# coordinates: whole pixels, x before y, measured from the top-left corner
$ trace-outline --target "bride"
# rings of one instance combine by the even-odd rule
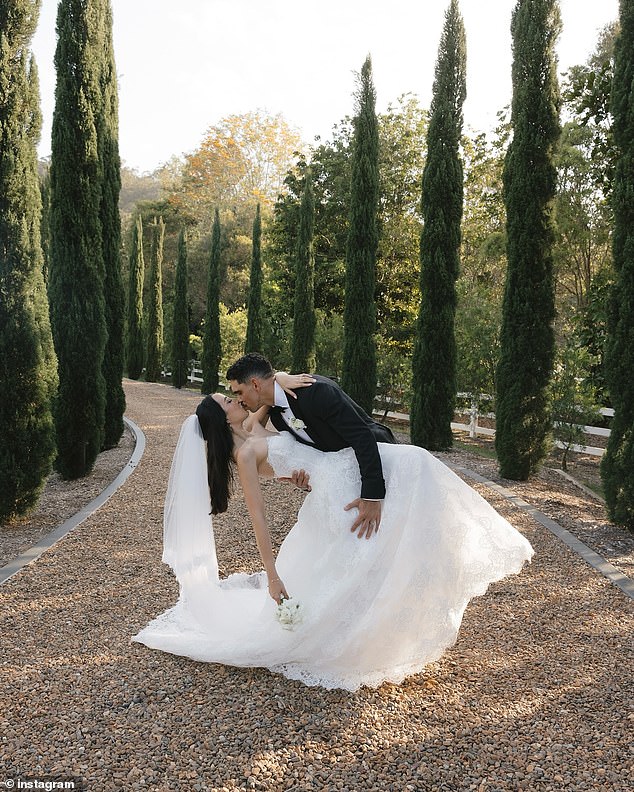
[[[296,441],[291,434],[267,432],[268,407],[249,415],[239,401],[217,394],[205,398],[183,425],[173,461],[165,504],[163,561],[171,566],[181,586],[178,603],[153,621],[132,639],[150,647],[202,661],[245,667],[263,667],[309,685],[356,690],[362,686],[377,687],[385,681],[397,683],[437,659],[454,643],[469,599],[485,593],[490,583],[518,572],[533,553],[530,543],[459,477],[427,451],[412,445],[378,443],[386,486],[380,530],[369,539],[361,539],[351,531],[356,516],[349,506],[358,495],[361,477],[353,449],[325,453]],[[226,511],[234,467],[238,472],[264,569],[255,574],[238,573],[219,579],[211,515]],[[308,491],[295,523],[275,556],[266,519],[259,475],[290,479]],[[311,384],[308,375],[275,375],[282,386],[292,397],[291,389]],[[289,604],[295,617],[288,622]]]

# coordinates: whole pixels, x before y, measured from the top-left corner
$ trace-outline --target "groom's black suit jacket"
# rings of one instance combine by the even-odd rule
[[[294,390],[298,399],[288,398],[292,413],[306,424],[306,431],[313,440],[316,448],[323,451],[336,451],[349,447],[353,448],[359,465],[362,482],[360,498],[383,499],[385,495],[385,485],[377,442],[397,443],[389,428],[375,422],[334,382],[320,375],[313,375],[317,381],[310,386]],[[306,442],[291,430],[280,413],[273,408],[270,414],[271,421],[278,431],[291,431],[300,442]]]

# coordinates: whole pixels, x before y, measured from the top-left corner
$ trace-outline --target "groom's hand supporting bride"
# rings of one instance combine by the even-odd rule
[[[354,508],[358,509],[358,514],[356,519],[351,527],[351,532],[358,532],[358,537],[369,539],[373,534],[378,531],[381,519],[381,506],[382,502],[379,500],[368,500],[359,498],[343,507],[347,511]]]

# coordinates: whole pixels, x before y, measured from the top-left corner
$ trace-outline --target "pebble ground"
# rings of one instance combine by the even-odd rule
[[[0,588],[0,790],[4,781],[76,779],[83,790],[193,790],[223,792],[231,790],[324,790],[398,792],[409,790],[520,790],[631,791],[634,768],[632,737],[634,722],[633,603],[523,512],[489,492],[486,496],[532,543],[537,553],[530,568],[495,585],[468,607],[457,644],[441,659],[401,685],[351,693],[310,688],[260,669],[244,670],[195,662],[130,643],[131,636],[177,599],[177,582],[161,562],[162,508],[171,458],[182,420],[193,411],[200,397],[161,385],[126,382],[127,414],[146,433],[147,447],[139,468],[96,514]],[[258,558],[240,495],[216,524],[222,573],[258,568]],[[264,488],[275,539],[280,542],[302,497],[287,485],[269,481]]]

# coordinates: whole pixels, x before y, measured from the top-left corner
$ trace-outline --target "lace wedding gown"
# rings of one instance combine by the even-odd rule
[[[278,553],[276,568],[290,595],[300,602],[304,621],[289,632],[276,621],[276,606],[268,593],[265,573],[235,574],[219,581],[209,507],[204,444],[195,415],[185,421],[174,459],[166,503],[164,561],[172,566],[181,586],[178,604],[147,625],[134,639],[150,647],[206,662],[264,667],[310,685],[355,690],[363,685],[375,687],[386,681],[398,683],[436,659],[455,642],[465,608],[472,597],[484,594],[490,583],[520,571],[533,552],[529,542],[453,472],[425,450],[415,446],[379,444],[387,490],[380,531],[370,539],[360,539],[349,530],[356,512],[342,510],[360,491],[360,474],[352,448],[326,454],[296,442],[288,432],[268,440],[269,460],[277,476],[287,476],[301,467],[310,473],[311,490]]]

